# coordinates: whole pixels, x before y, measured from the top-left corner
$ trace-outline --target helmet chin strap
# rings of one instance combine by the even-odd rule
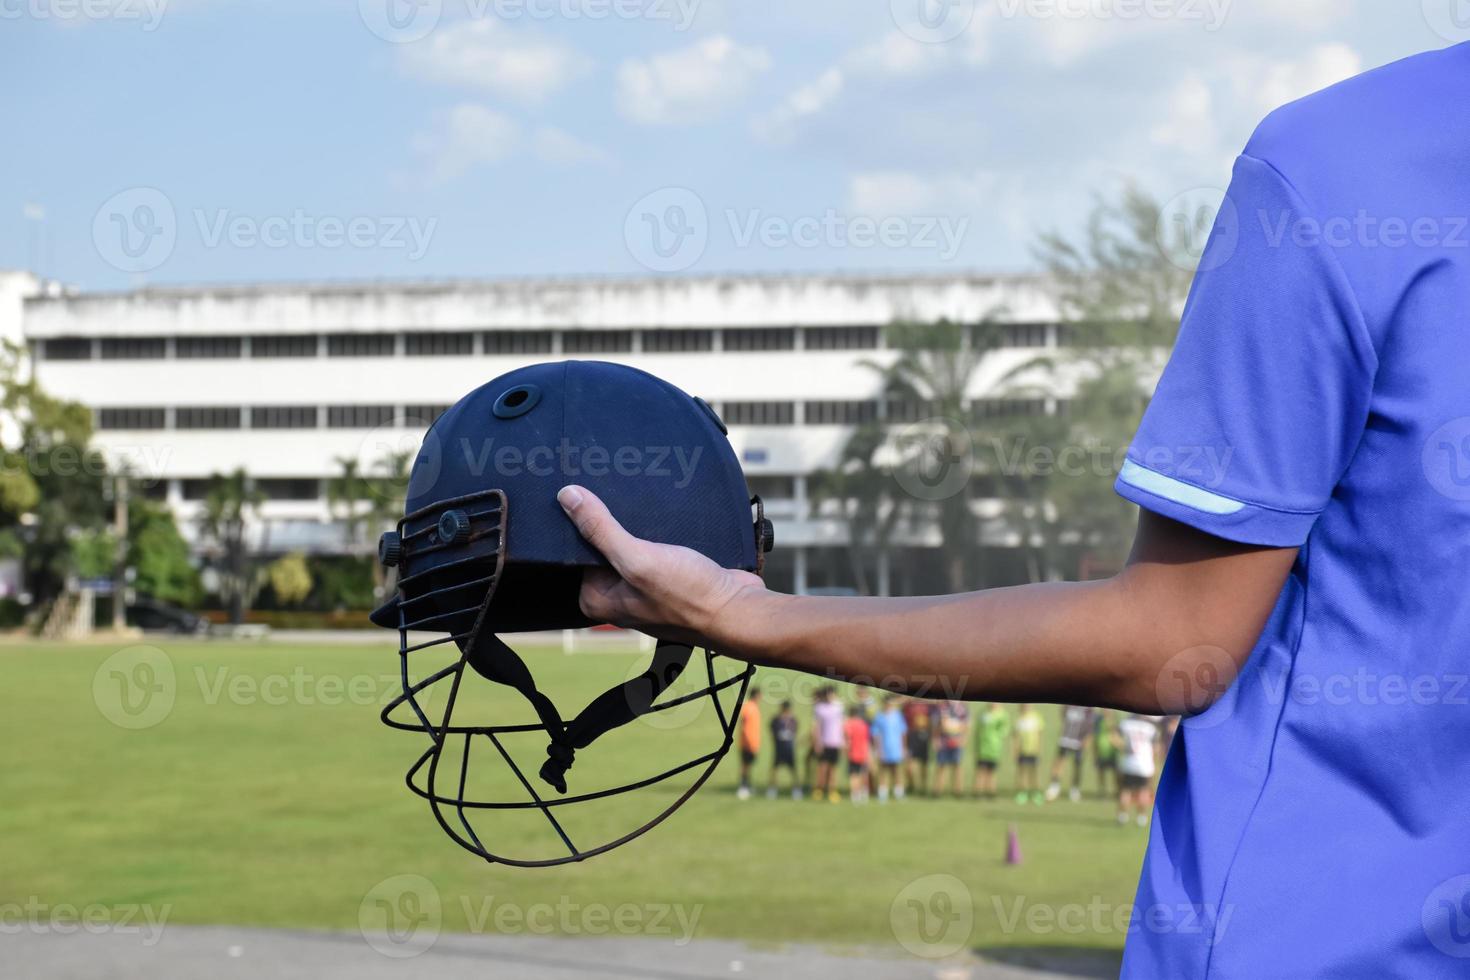
[[[548,749],[548,759],[540,771],[541,778],[562,793],[566,793],[565,772],[572,765],[575,749],[585,748],[602,735],[631,722],[652,710],[654,701],[677,680],[687,664],[693,649],[690,645],[659,641],[650,665],[643,673],[603,693],[588,704],[566,728],[560,739],[554,735]]]
[[[488,630],[480,630],[465,651],[466,660],[474,670],[488,680],[511,687],[523,695],[532,706],[550,737],[547,760],[540,769],[540,777],[560,793],[567,791],[565,774],[574,762],[575,750],[586,747],[606,733],[633,721],[652,710],[656,699],[678,679],[691,657],[693,648],[687,644],[659,641],[649,667],[644,672],[596,697],[568,724],[564,724],[558,711],[549,698],[538,690],[531,672],[519,654]]]
[[[540,692],[529,669],[520,655],[489,630],[477,629],[475,637],[464,652],[468,663],[475,671],[488,680],[511,687],[523,695],[533,707],[545,729],[555,737],[564,730],[564,725],[557,709],[550,699]]]

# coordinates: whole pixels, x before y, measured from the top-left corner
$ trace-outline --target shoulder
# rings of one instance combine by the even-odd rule
[[[1317,186],[1324,173],[1373,173],[1370,167],[1396,155],[1413,155],[1428,142],[1443,139],[1444,127],[1464,116],[1463,101],[1455,96],[1462,91],[1470,64],[1470,43],[1411,56],[1358,75],[1273,110],[1260,124],[1246,146],[1245,155],[1270,164],[1292,181]]]

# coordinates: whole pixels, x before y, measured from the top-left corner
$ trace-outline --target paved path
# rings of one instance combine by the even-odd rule
[[[650,939],[594,939],[441,935],[430,949],[412,958],[394,959],[375,951],[358,933],[315,933],[221,927],[169,926],[153,946],[145,945],[143,935],[9,932],[0,941],[0,973],[34,980],[384,980],[412,977],[436,980],[588,980],[594,978],[653,980],[714,980],[718,978],[810,978],[814,980],[1060,980],[1117,975],[1115,958],[1063,959],[1065,973],[984,962],[969,956],[943,961],[899,958],[890,953],[837,955],[809,947],[753,949],[732,941],[697,941],[681,947]],[[1037,961],[1056,958],[1036,953]]]

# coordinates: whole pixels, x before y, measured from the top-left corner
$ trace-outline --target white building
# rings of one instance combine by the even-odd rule
[[[23,328],[39,379],[50,393],[89,405],[96,412],[98,444],[115,463],[128,463],[147,494],[169,501],[187,535],[209,476],[243,467],[269,497],[256,538],[269,550],[342,550],[345,535],[331,519],[323,485],[350,458],[370,472],[387,448],[414,446],[428,421],[470,389],[516,366],[566,356],[632,363],[707,399],[725,418],[754,490],[765,498],[778,531],[772,584],[795,590],[843,584],[849,575],[843,523],[811,514],[806,478],[834,460],[855,423],[879,409],[880,383],[871,363],[885,361],[882,326],[898,319],[1008,322],[1011,347],[987,358],[973,381],[972,398],[992,398],[1005,371],[1058,341],[1055,312],[1033,278],[945,275],[941,276],[736,276],[639,280],[474,281],[412,284],[301,284],[142,289],[125,293],[36,294],[24,302]],[[921,589],[937,571],[922,553],[939,542],[920,537],[904,543],[919,555],[899,568],[873,570],[878,586]]]

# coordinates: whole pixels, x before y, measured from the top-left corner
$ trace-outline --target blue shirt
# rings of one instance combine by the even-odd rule
[[[1260,126],[1240,158],[1187,305],[1181,335],[1116,485],[1120,494],[1150,510],[1233,541],[1301,549],[1271,618],[1239,678],[1207,712],[1183,723],[1167,760],[1122,971],[1129,978],[1465,977],[1470,974],[1470,522],[1470,102],[1470,46],[1462,45],[1388,65],[1276,111]]]
[[[886,764],[896,764],[903,761],[905,740],[907,725],[901,712],[896,709],[880,712],[872,724],[872,731],[878,743],[880,761]]]

